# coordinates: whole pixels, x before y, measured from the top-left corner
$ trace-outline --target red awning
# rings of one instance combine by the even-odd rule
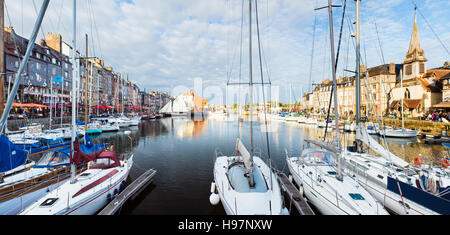
[[[32,103],[24,104],[17,103],[13,103],[12,106],[12,107],[17,108],[49,108],[49,106],[37,104]],[[7,104],[3,105],[6,106],[6,105]]]

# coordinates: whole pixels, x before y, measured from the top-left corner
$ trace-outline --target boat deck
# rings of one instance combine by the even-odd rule
[[[253,168],[254,187],[250,187],[248,176],[247,178],[248,172],[246,168],[245,168],[243,164],[236,164],[229,169],[228,173],[228,177],[232,186],[236,191],[241,193],[256,192],[260,192],[262,193],[267,192],[268,188],[266,183],[258,168],[256,167]]]

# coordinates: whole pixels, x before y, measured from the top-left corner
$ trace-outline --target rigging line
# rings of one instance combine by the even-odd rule
[[[268,63],[265,55],[266,55],[265,51],[264,50],[264,43],[262,39],[261,38],[261,42],[262,48],[261,46],[261,51],[265,66],[266,66],[266,70],[267,76],[269,82],[269,86],[271,87],[271,83],[270,66],[269,68],[270,60],[269,63]],[[269,19],[268,12],[267,10],[267,18],[268,19]],[[267,27],[268,29],[267,25],[270,23],[266,23],[266,29]],[[267,8],[268,10],[268,1],[267,3]],[[260,37],[262,38],[262,34]],[[267,32],[267,29],[266,30]]]
[[[415,10],[418,10],[419,13],[425,21],[428,26],[431,30],[442,46],[450,57],[450,53],[449,51],[438,35],[434,30],[430,23],[428,21],[417,6],[414,0],[411,0],[413,5],[415,6]]]
[[[243,43],[243,31],[244,11],[244,1],[242,1],[241,12],[241,22],[240,41],[240,49],[239,56],[240,54],[239,63],[239,74],[238,93],[237,107],[238,116],[237,121],[238,119],[238,126],[237,124],[238,131],[237,131],[239,138],[242,138],[240,130],[240,126],[241,106],[241,89],[242,69],[242,63]],[[227,85],[227,89],[228,89],[229,81],[228,79]],[[228,78],[231,79],[231,76]]]
[[[62,12],[64,6],[64,2],[66,1],[61,1],[61,5],[59,14],[58,19],[57,28],[57,32],[60,32],[60,28]]]
[[[340,50],[341,45],[342,33],[344,22],[346,6],[346,0],[344,0],[344,4],[342,17],[340,31],[339,40],[338,44],[336,61],[334,70],[337,70],[339,58]],[[324,141],[325,141],[327,134],[328,130],[328,126],[329,116],[331,112],[331,105],[333,98],[334,86],[332,86],[332,88],[330,96],[330,101],[328,109],[327,120],[325,130]],[[337,117],[338,111],[339,113],[339,107],[337,107],[338,110],[334,110],[335,112],[335,117]],[[336,120],[336,122],[339,122],[339,120]],[[333,73],[332,76],[334,76]],[[337,99],[337,97],[334,98]],[[333,6],[328,6],[331,7]]]
[[[346,46],[347,52],[345,65],[345,67],[343,63],[343,76],[346,77],[347,77],[348,73],[347,71],[348,69],[349,54],[350,48],[350,40],[348,36],[347,39],[347,48]]]
[[[342,18],[341,23],[340,32],[338,44],[336,59],[335,70],[337,70],[338,66],[340,51],[342,39],[342,34],[344,22],[346,9],[346,0],[344,0],[344,5],[342,14]]]
[[[93,28],[93,22],[89,0],[86,0],[86,6],[89,18],[90,31],[92,39],[89,44],[91,47],[93,54],[94,57],[98,57],[97,56],[95,49],[96,44],[94,39]]]
[[[374,18],[373,16],[374,20],[374,24],[377,36],[380,52],[381,52],[382,60],[383,65],[385,65],[386,64],[384,54],[383,52],[381,40],[379,36],[378,29],[376,22],[375,16]],[[380,76],[380,79],[382,84],[383,90],[385,94],[386,98],[388,95],[386,91],[385,84],[385,83],[383,79],[383,76]],[[381,71],[386,72],[386,68],[387,67],[383,66],[383,70]],[[390,112],[392,112],[392,109],[389,104],[388,105]],[[366,57],[366,61],[367,63],[367,59]]]
[[[43,27],[43,23],[42,23],[40,28],[41,34],[42,32],[42,37],[45,38],[44,30]],[[33,2],[32,0],[33,4],[36,15],[38,15],[38,13],[35,3],[35,1],[33,0]]]
[[[226,34],[226,68],[227,84],[230,80],[230,67],[229,50],[229,33],[227,29]],[[227,8],[225,14],[225,18],[227,18],[227,15],[230,10],[229,7],[229,1],[227,0],[226,3]]]
[[[381,56],[383,66],[385,63],[385,59],[383,51],[381,42],[378,29],[376,21],[376,19],[373,15],[373,21],[376,32],[378,44]],[[383,72],[385,72],[385,67],[383,67]],[[366,59],[366,63],[368,63],[367,58]]]
[[[315,41],[316,32],[317,18],[317,13],[318,12],[314,11],[314,19],[313,32],[312,49],[310,65],[309,83],[310,84],[309,91],[312,92],[312,79],[313,61],[314,57]],[[318,4],[318,0],[316,0],[316,4],[315,9],[317,8]]]
[[[366,68],[364,79],[365,88],[367,92],[366,93],[366,99],[371,101],[372,105],[370,106],[373,107],[377,123],[381,123],[380,118],[378,111],[375,106],[375,102],[372,91],[370,85],[368,85],[369,81],[368,82],[369,73],[367,69]],[[389,147],[388,146],[387,141],[384,135],[380,135],[383,137],[383,144],[388,151],[389,151]],[[364,53],[366,61],[367,61],[367,57],[365,43],[364,41]],[[382,130],[384,130],[382,126]]]
[[[11,33],[11,38],[13,38],[14,46],[17,51],[18,52],[17,57],[20,63],[22,63],[23,59],[23,57],[19,56],[23,53],[22,52],[18,46],[17,43],[17,36],[14,30],[12,30]],[[10,16],[7,6],[6,2],[4,2],[4,6],[9,23],[10,26],[12,26],[12,22]],[[18,94],[17,93],[18,100],[21,100],[21,96]],[[9,94],[9,90],[8,88],[8,92]],[[11,84],[11,81],[10,82]]]
[[[262,86],[263,110],[264,108],[264,119],[266,131],[266,142],[268,154],[268,158],[269,168],[272,169],[271,160],[270,148],[269,139],[268,128],[267,115],[266,108],[265,95],[264,86]],[[262,84],[264,84],[264,79],[262,66],[261,45],[260,34],[259,27],[258,6],[257,2],[259,0],[255,0],[256,21],[257,28],[258,42],[259,60],[260,64],[260,68],[261,78]],[[273,183],[272,176],[270,176],[270,180],[272,189],[273,189]]]
[[[243,30],[244,12],[244,1],[242,1],[242,6],[241,19],[241,23],[240,42],[240,57],[239,74],[239,78],[238,97],[238,113],[239,113],[241,102],[241,87],[242,71],[242,62],[243,44]],[[239,124],[238,127],[239,129]]]
[[[13,32],[12,30],[11,35],[14,39],[13,40],[16,51],[17,49],[18,54],[18,58],[19,62],[23,62],[22,61],[23,58],[19,55],[23,53],[22,52],[18,46],[17,43],[17,36],[14,30]],[[12,22],[10,16],[7,6],[6,1],[4,4],[6,13],[10,26],[12,26]],[[13,34],[14,31],[14,36]]]
[[[238,52],[238,47],[240,46],[236,46],[233,50],[233,55],[231,59],[231,64],[230,66],[230,61],[228,53],[229,49],[228,48],[227,50],[227,84],[229,84],[231,80],[232,73],[235,66],[234,66]],[[242,50],[242,31],[243,23],[241,22],[241,40],[240,45],[241,43],[241,48],[240,50]],[[242,52],[240,51],[240,63],[242,63]],[[229,40],[228,37],[228,30],[227,32],[227,49],[228,47]],[[241,67],[239,68],[241,71]],[[242,21],[244,20],[240,20]],[[241,66],[241,64],[239,65]]]
[[[98,32],[97,22],[95,12],[95,10],[93,9],[91,0],[89,0],[94,21],[94,25],[96,32],[98,44],[98,47],[100,51],[100,57],[103,58],[102,48],[101,45],[100,40],[100,36]]]
[[[325,73],[326,70],[327,72],[326,66],[328,65],[329,61],[327,60],[329,51],[328,46],[330,46],[326,43],[327,41],[327,39],[329,32],[327,31],[323,33],[323,40],[322,49],[326,50],[325,51],[323,54],[322,63],[323,64],[322,71],[322,77],[325,81],[326,76]]]
[[[23,5],[23,0],[21,0],[21,23],[22,35],[24,35],[24,13],[23,9],[24,3]]]
[[[230,83],[231,77],[231,76],[233,72],[234,67],[235,59],[237,56],[238,46],[236,46],[233,51],[233,55],[231,61],[231,65],[229,69],[227,69],[228,71],[227,70],[228,83]],[[229,64],[229,62],[226,63]],[[228,49],[227,52],[228,54]]]
[[[349,33],[351,35],[353,35],[352,25],[351,21],[349,17],[349,14],[346,14],[345,16],[348,27]],[[353,49],[357,50],[356,49],[356,44],[355,40],[357,40],[353,37],[351,37],[352,45],[353,45]],[[343,0],[341,0],[341,1],[343,5]],[[361,56],[360,58],[362,58]]]

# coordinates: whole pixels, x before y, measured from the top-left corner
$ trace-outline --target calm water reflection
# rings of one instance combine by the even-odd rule
[[[121,153],[132,151],[135,155],[133,168],[130,174],[130,180],[134,180],[148,169],[152,168],[157,170],[157,174],[153,184],[149,187],[134,201],[123,208],[121,214],[144,215],[184,215],[221,214],[225,213],[220,205],[215,207],[209,204],[210,184],[213,179],[213,168],[216,148],[226,155],[234,154],[235,144],[239,134],[239,126],[236,118],[211,118],[200,121],[195,121],[185,118],[167,118],[159,120],[142,122],[138,127],[131,128],[132,148],[130,139],[124,132],[105,134],[93,139],[97,143],[104,142],[114,144],[116,152]],[[311,138],[318,139],[323,138],[323,130],[313,126],[273,121],[269,129],[276,132],[269,132],[270,152],[274,167],[286,173],[285,149],[292,154],[299,154],[304,138]],[[432,146],[419,143],[418,139],[406,140],[388,139],[388,146],[393,153],[410,161],[420,153],[424,156],[434,156],[435,161],[438,162],[444,150],[442,146]],[[267,159],[267,147],[264,129],[258,120],[254,120],[254,147],[262,153],[262,158]],[[249,124],[248,120],[243,123],[242,130],[243,140],[247,147],[249,142]],[[353,134],[346,134],[342,137],[344,143],[351,144],[355,138]]]

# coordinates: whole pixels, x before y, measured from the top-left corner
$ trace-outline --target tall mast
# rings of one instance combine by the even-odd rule
[[[85,131],[86,133],[88,129],[87,124],[88,117],[88,113],[90,109],[88,107],[88,70],[88,36],[89,35],[85,34],[86,48],[85,69]]]
[[[356,36],[355,34],[356,41],[356,66],[355,83],[356,93],[355,91],[356,105],[356,114],[355,118],[356,124],[356,128],[360,128],[361,118],[361,106],[360,108],[361,96],[360,92],[361,86],[360,84],[361,78],[360,79],[361,73],[361,65],[360,42],[360,1],[362,0],[355,0],[356,10]],[[356,149],[359,153],[363,152],[363,144],[361,140],[360,139],[356,139]]]
[[[73,0],[73,41],[72,64],[72,73],[73,71],[72,80],[72,127],[71,150],[71,157],[75,156],[74,143],[76,139],[76,134],[77,130],[76,125],[76,119],[77,103],[77,90],[76,86],[78,78],[78,75],[76,67],[77,63],[76,58],[76,22],[76,0]],[[71,176],[70,183],[73,184],[76,182],[75,176],[76,174],[76,166],[73,164],[71,164]],[[72,160],[71,163],[73,163]]]
[[[253,161],[253,127],[252,123],[253,117],[253,88],[252,67],[252,13],[251,0],[249,0],[249,91],[250,111],[250,159],[252,163]],[[250,172],[250,186],[254,185],[252,172]]]
[[[52,129],[52,125],[53,111],[53,78],[50,77],[50,86],[51,84],[50,88],[51,92],[50,90],[50,115],[49,126],[50,130]]]
[[[64,59],[62,51],[62,38],[60,41],[60,57],[61,63],[60,61],[61,69],[61,75],[62,79],[61,88],[61,121],[61,128],[63,128],[63,120],[64,102],[64,73],[63,69]]]
[[[329,12],[330,37],[331,51],[332,72],[333,80],[333,85],[334,89],[333,90],[334,100],[335,122],[336,140],[340,150],[341,145],[340,141],[339,124],[339,118],[338,101],[337,103],[338,96],[337,89],[336,68],[335,52],[334,41],[333,18],[332,7],[332,0],[328,0],[329,4],[328,8]],[[343,180],[341,165],[340,161],[340,157],[338,155],[338,172],[337,177],[339,180]]]
[[[124,114],[124,78],[122,78],[122,74],[121,73],[122,87],[122,117]]]
[[[34,47],[38,32],[43,20],[44,16],[49,4],[49,0],[44,0],[38,16],[33,29],[27,48],[25,55],[17,73],[14,81],[14,85],[12,89],[11,94],[9,94],[7,102],[4,109],[0,123],[0,133],[3,133],[13,102],[18,90],[23,77],[23,72],[24,72]],[[2,89],[4,84],[1,84]],[[4,31],[3,27],[1,30]],[[3,38],[0,39],[3,41]]]
[[[360,56],[361,58],[360,49],[360,2],[361,0],[355,0],[356,8],[356,74],[355,78],[356,94],[356,121],[357,127],[361,120],[360,103],[360,96],[361,98],[360,91],[360,75],[361,73]]]
[[[100,98],[99,88],[100,80],[99,82],[99,77],[97,74],[97,108],[96,110],[97,112],[96,113],[98,117],[99,115]]]
[[[3,103],[3,99],[4,93],[3,95],[4,83],[4,78],[6,77],[5,68],[5,63],[4,42],[4,0],[0,0],[0,28],[1,26],[0,35],[0,40],[1,38],[0,45],[0,117],[3,113],[4,109]]]
[[[403,72],[401,69],[400,73],[401,87],[401,108],[402,106],[401,113],[402,125],[402,129],[404,129],[404,96],[405,92],[403,90]]]

